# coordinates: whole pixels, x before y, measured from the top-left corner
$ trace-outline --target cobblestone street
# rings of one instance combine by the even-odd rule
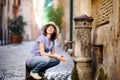
[[[13,44],[4,46],[0,46],[0,80],[25,80],[25,61],[27,57],[29,54],[30,50],[32,47],[34,43],[34,42],[31,41],[27,42],[24,41],[22,44]],[[73,68],[73,61],[71,57],[65,52],[63,51],[62,47],[57,44],[56,45],[56,51],[58,54],[62,54],[63,55],[67,58],[67,62],[62,62],[58,65],[48,70],[47,69],[46,75],[48,76],[48,80],[52,80],[53,77],[55,80],[71,80],[70,77],[71,72]],[[61,78],[62,76],[62,79]]]

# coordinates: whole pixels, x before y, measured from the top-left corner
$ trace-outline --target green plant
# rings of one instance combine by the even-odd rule
[[[24,26],[27,24],[26,21],[23,20],[23,16],[22,15],[18,15],[20,16],[10,19],[8,19],[8,28],[12,33],[14,35],[22,36],[24,32]]]
[[[51,5],[52,6],[47,6],[48,3],[48,5],[53,2],[52,1],[52,0],[51,1],[47,2],[49,1],[46,2],[45,9],[45,14],[46,12],[45,17],[47,22],[52,21],[56,24],[57,24],[60,30],[62,28],[61,24],[62,22],[62,18],[64,15],[64,13],[63,6],[59,4],[57,7],[58,8],[53,8],[53,6]]]
[[[100,66],[98,74],[98,76],[97,80],[108,80],[108,74],[105,73],[103,66]]]
[[[72,71],[71,78],[73,80],[79,80],[79,77],[78,72],[76,67],[74,67]]]
[[[79,80],[79,75],[76,65],[76,61],[74,64],[74,67],[71,73],[71,80]]]

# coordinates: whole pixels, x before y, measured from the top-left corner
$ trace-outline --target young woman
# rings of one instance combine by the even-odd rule
[[[42,72],[43,72],[49,68],[53,67],[59,64],[61,60],[63,62],[67,61],[66,60],[65,57],[64,57],[61,55],[55,54],[55,48],[54,44],[55,46],[55,41],[54,41],[57,37],[58,29],[57,31],[57,26],[54,24],[56,23],[50,22],[44,26],[43,32],[38,38],[35,43],[34,47],[32,48],[31,53],[33,57],[28,59],[27,60],[27,66],[32,69],[30,73],[31,76],[36,79],[42,79],[42,77],[37,73]]]

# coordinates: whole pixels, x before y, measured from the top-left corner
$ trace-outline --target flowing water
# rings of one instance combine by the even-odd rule
[[[50,72],[46,74],[47,76],[47,80],[71,80],[71,72],[70,71],[68,72],[61,72],[57,73],[53,72]]]

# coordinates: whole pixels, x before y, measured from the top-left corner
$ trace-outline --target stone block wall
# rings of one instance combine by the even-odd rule
[[[120,0],[119,1],[117,0],[99,0],[95,1],[95,0],[91,3],[93,3],[93,12],[92,14],[94,19],[95,19],[93,24],[93,28],[97,28],[95,30],[96,33],[95,33],[91,35],[96,35],[94,44],[97,45],[103,45],[103,58],[102,63],[99,64],[102,64],[104,67],[107,74],[108,72],[108,76],[110,80],[120,80],[120,68],[119,70],[120,64],[120,53],[119,55],[120,51],[120,44],[119,46],[120,42],[119,40],[120,30],[120,8],[119,4]],[[97,51],[95,48],[95,53],[96,55]],[[97,69],[99,67],[98,65]]]

